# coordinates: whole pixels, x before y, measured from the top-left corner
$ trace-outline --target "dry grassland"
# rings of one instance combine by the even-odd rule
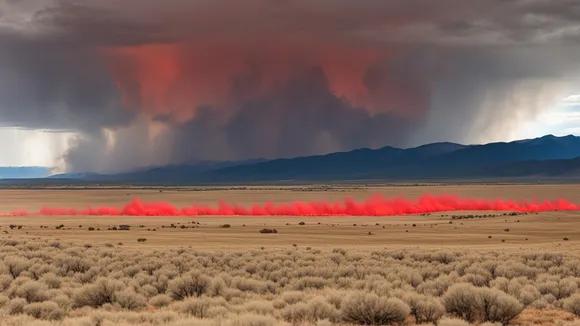
[[[52,217],[0,217],[0,325],[270,325],[433,324],[452,326],[487,323],[522,325],[576,325],[580,310],[580,212],[555,212],[509,215],[498,212],[446,212],[415,216],[383,217]],[[212,205],[221,200],[244,205],[269,201],[282,202],[321,200],[327,201],[342,200],[346,195],[361,201],[376,193],[414,198],[426,193],[449,193],[469,197],[496,199],[565,199],[580,203],[580,185],[514,185],[488,186],[333,187],[328,188],[252,187],[241,190],[160,189],[38,190],[0,190],[0,213],[21,209],[35,211],[46,205],[58,207],[121,206],[136,196],[145,201],[167,201],[181,207],[195,203]],[[276,229],[278,233],[264,234],[258,231],[265,228]],[[128,225],[130,230],[119,230],[120,225]],[[475,218],[456,218],[471,215]]]

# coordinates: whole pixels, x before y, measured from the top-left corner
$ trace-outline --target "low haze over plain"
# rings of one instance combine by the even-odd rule
[[[398,146],[407,147],[435,141],[469,143],[508,140],[550,134],[580,133],[580,4],[578,0],[439,0],[293,0],[197,0],[82,0],[3,0],[0,9],[0,165],[38,165],[57,166],[63,170],[111,172],[142,166],[201,160],[226,160],[301,156],[364,147]]]

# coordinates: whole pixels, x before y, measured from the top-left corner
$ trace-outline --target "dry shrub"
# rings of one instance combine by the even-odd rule
[[[282,310],[281,314],[284,320],[295,324],[304,323],[311,321],[310,311],[309,307],[306,303],[300,302],[288,306]]]
[[[509,322],[518,316],[523,311],[523,305],[515,298],[508,295],[504,292],[496,289],[483,288],[479,289],[479,293],[482,311],[483,319],[484,322],[499,322],[505,325],[509,324]]]
[[[70,309],[72,305],[72,302],[68,296],[63,294],[57,294],[59,295],[55,295],[51,300],[58,304],[59,306],[60,307],[64,309]]]
[[[299,279],[295,282],[294,287],[295,290],[302,291],[309,289],[323,289],[327,284],[327,280],[321,277],[315,277],[307,276]]]
[[[340,309],[342,304],[343,298],[347,295],[343,292],[339,291],[331,291],[329,294],[327,290],[326,299],[330,304],[332,304],[336,309]]]
[[[539,291],[543,294],[551,294],[558,300],[568,297],[572,294],[577,290],[577,284],[574,280],[566,278],[561,280],[558,276],[554,276],[545,280],[539,281],[537,286]]]
[[[58,320],[63,318],[65,313],[63,309],[56,303],[52,301],[46,301],[42,302],[37,302],[31,303],[23,307],[23,312],[28,315],[38,319],[53,320]]]
[[[580,317],[580,294],[575,294],[565,300],[563,306],[565,310],[574,314]]]
[[[403,296],[403,300],[410,308],[410,315],[414,317],[417,324],[424,323],[436,323],[439,318],[445,313],[445,309],[441,303],[437,299],[415,293],[408,293]]]
[[[294,304],[300,302],[302,302],[306,300],[306,295],[304,292],[294,291],[290,291],[282,293],[282,300],[283,300],[288,304]]]
[[[247,303],[240,307],[243,312],[247,312],[256,314],[261,315],[271,315],[273,314],[275,310],[271,302],[260,300],[255,300]]]
[[[40,279],[40,281],[47,285],[49,288],[53,289],[57,289],[61,287],[62,282],[61,278],[56,275],[55,273],[49,272],[43,275]]]
[[[223,296],[228,288],[228,287],[223,278],[219,276],[217,276],[212,280],[207,291],[207,293],[211,296]]]
[[[44,301],[48,299],[46,292],[48,288],[45,284],[35,281],[26,281],[21,285],[17,286],[10,291],[14,296],[26,299],[29,303],[36,302],[40,302]]]
[[[223,306],[210,306],[210,307],[207,312],[207,317],[210,318],[223,318],[228,316],[232,314],[232,312],[227,307]]]
[[[5,306],[10,302],[10,298],[8,296],[0,294],[0,308],[4,307]]]
[[[313,323],[319,320],[327,319],[336,322],[338,322],[340,318],[340,312],[333,306],[328,303],[321,297],[315,297],[307,303],[299,302],[288,306],[282,310],[281,314],[284,320],[294,323]]]
[[[4,258],[3,262],[6,269],[9,274],[14,278],[18,277],[21,273],[28,269],[30,265],[29,261],[23,258],[14,256],[8,256]]]
[[[529,306],[530,305],[541,297],[541,293],[532,285],[528,284],[523,287],[520,292],[519,297],[520,302],[525,306]]]
[[[246,292],[252,292],[258,294],[276,293],[278,287],[275,283],[271,282],[266,282],[250,278],[240,277],[234,277],[231,282],[231,287]]]
[[[90,269],[92,264],[86,259],[79,257],[72,257],[68,256],[62,258],[58,260],[58,265],[60,266],[62,275],[66,275],[71,272],[74,273],[84,273]]]
[[[330,304],[326,302],[323,297],[316,297],[307,302],[310,309],[310,313],[313,321],[322,320],[327,319],[333,321],[338,321],[340,315],[340,311]]]
[[[141,291],[143,293],[148,297],[152,297],[160,293],[159,292],[155,287],[150,284],[146,284],[142,286]]]
[[[445,311],[444,306],[437,299],[431,298],[427,298],[426,300],[419,302],[417,313],[421,322],[431,323],[435,323],[441,318]]]
[[[13,299],[7,304],[6,309],[7,312],[12,315],[21,314],[24,312],[24,308],[27,304],[26,300],[22,298],[17,298]]]
[[[182,302],[179,306],[179,312],[199,318],[206,318],[208,315],[208,311],[210,307],[210,303],[207,299],[201,298],[188,298]]]
[[[547,310],[537,310],[532,307],[546,307],[571,320],[575,311],[578,302],[577,285],[580,280],[580,261],[572,255],[541,253],[468,252],[462,251],[378,250],[368,254],[341,250],[325,253],[304,248],[250,250],[245,252],[212,251],[204,252],[182,249],[134,251],[129,248],[86,247],[61,242],[51,248],[47,241],[15,241],[13,246],[3,247],[0,257],[0,319],[8,319],[22,325],[46,324],[64,326],[81,325],[94,326],[87,316],[99,313],[104,316],[99,325],[178,325],[201,324],[226,326],[235,320],[237,315],[262,316],[271,321],[324,325],[342,323],[383,323],[382,319],[396,319],[408,311],[418,323],[438,323],[446,309],[449,313],[447,317],[459,316],[480,322],[485,320],[526,325],[534,324]],[[68,315],[61,321],[41,321],[30,316],[40,316],[55,304]],[[524,304],[528,309],[514,319]],[[172,317],[166,320],[159,316],[170,312]],[[133,310],[144,310],[148,301],[151,312]],[[538,311],[537,315],[531,316],[528,311]],[[173,300],[185,300],[173,304]]]
[[[207,290],[211,280],[208,276],[202,274],[197,272],[193,272],[178,278],[177,278],[169,282],[169,287],[170,295],[176,300],[183,300],[186,298],[196,296],[194,297],[199,297]]]
[[[114,303],[115,293],[124,289],[125,287],[123,283],[118,281],[105,278],[100,278],[93,284],[85,285],[76,292],[73,297],[73,307],[82,307],[87,306],[95,308],[102,306],[105,304],[110,304]]]
[[[116,292],[115,291],[113,301],[118,304],[121,308],[132,310],[141,309],[145,307],[147,302],[146,298],[143,296],[130,289],[125,289],[125,290]]]
[[[154,307],[157,308],[165,307],[170,305],[172,301],[173,301],[171,297],[165,294],[161,294],[153,297],[149,299],[148,303]]]
[[[451,286],[443,296],[443,303],[448,313],[455,316],[468,321],[469,322],[474,322],[481,308],[481,300],[478,294],[478,288],[470,284],[459,283]]]
[[[398,299],[392,298],[380,297],[376,294],[359,292],[350,295],[343,301],[341,307],[343,321],[365,325],[381,325],[393,323],[399,323],[404,322],[410,312],[409,308],[405,303]]]
[[[0,277],[0,292],[6,291],[10,286],[13,280],[12,276],[4,274],[1,274]]]

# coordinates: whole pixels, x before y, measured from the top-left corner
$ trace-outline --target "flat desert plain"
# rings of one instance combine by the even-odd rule
[[[135,216],[0,216],[0,325],[18,326],[23,325],[179,325],[246,326],[302,325],[541,325],[578,326],[580,313],[580,212],[570,211],[523,213],[484,211],[463,211],[399,216]],[[317,201],[340,201],[347,197],[362,201],[378,193],[386,197],[404,196],[413,200],[424,194],[450,194],[479,199],[547,200],[564,199],[580,204],[580,185],[490,185],[360,186],[329,186],[181,188],[0,189],[0,214],[22,210],[36,212],[44,206],[74,208],[109,206],[121,207],[136,197],[146,202],[168,202],[180,208],[194,204],[215,206],[220,200],[239,205]],[[277,233],[259,233],[263,229],[276,229]],[[128,225],[128,230],[120,230],[121,225]]]
[[[502,212],[483,211],[432,213],[427,215],[350,217],[276,216],[211,216],[173,217],[165,216],[145,217],[123,216],[20,216],[0,218],[2,236],[53,238],[65,240],[80,240],[96,244],[123,242],[126,246],[149,247],[189,247],[197,249],[241,249],[267,247],[309,246],[314,247],[348,247],[352,248],[411,247],[430,248],[464,246],[511,248],[536,248],[573,250],[580,242],[580,212],[544,212],[504,217]],[[360,202],[378,193],[386,197],[404,196],[412,200],[424,194],[451,194],[477,199],[552,200],[561,198],[580,204],[580,185],[464,185],[458,186],[402,186],[380,187],[351,186],[323,188],[307,187],[249,187],[243,190],[215,189],[205,191],[201,188],[189,189],[118,189],[0,190],[0,212],[9,212],[17,210],[38,211],[44,206],[73,208],[96,207],[122,207],[135,197],[147,202],[168,202],[179,208],[196,204],[216,206],[219,200],[245,206],[269,202],[288,203],[296,201],[341,201],[347,196]],[[452,215],[496,215],[492,218],[477,218],[452,221]],[[120,225],[131,225],[130,232],[107,230]],[[261,228],[276,228],[278,234],[259,234]],[[22,229],[8,229],[12,225],[23,225]],[[137,244],[137,238],[147,238],[146,242]],[[219,228],[228,223],[231,228]],[[54,228],[64,224],[62,229]]]

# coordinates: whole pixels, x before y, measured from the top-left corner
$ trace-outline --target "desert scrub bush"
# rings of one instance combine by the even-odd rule
[[[295,281],[294,285],[294,289],[300,291],[304,291],[308,289],[322,289],[327,286],[327,280],[321,277],[316,277],[308,276],[306,277],[302,277]]]
[[[59,289],[62,283],[62,279],[52,272],[48,272],[43,275],[40,279],[40,281],[47,285],[49,289]]]
[[[132,310],[143,309],[146,305],[147,301],[145,297],[128,288],[122,291],[115,292],[114,295],[113,301],[121,307],[125,309]]]
[[[258,294],[276,293],[278,288],[275,282],[266,281],[266,282],[255,279],[242,277],[234,277],[231,281],[230,287],[246,292],[252,292]]]
[[[0,274],[0,292],[3,292],[7,290],[10,286],[13,280],[13,277],[9,275],[4,274]]]
[[[538,279],[537,289],[543,294],[551,294],[558,300],[568,297],[578,289],[577,282],[572,279],[568,278],[564,278],[562,279],[558,276],[551,275],[544,277]]]
[[[580,294],[575,294],[565,300],[563,305],[564,309],[580,317]]]
[[[341,309],[342,319],[346,322],[355,323],[365,325],[381,325],[404,322],[410,312],[409,307],[402,301],[395,298],[379,297],[378,295],[370,293],[358,292],[350,295],[342,302]]]
[[[10,301],[10,298],[8,296],[1,294],[0,295],[0,308],[2,308],[6,306]]]
[[[233,309],[239,313],[247,312],[254,313],[260,315],[273,315],[275,311],[272,302],[264,300],[254,300],[247,302],[241,306],[237,306]]]
[[[170,295],[176,300],[182,300],[188,297],[192,297],[194,296],[198,297],[202,295],[207,289],[210,284],[211,280],[209,277],[198,272],[193,272],[186,275],[177,278],[169,282],[169,287]]]
[[[228,287],[224,280],[221,276],[217,276],[212,279],[207,291],[208,295],[213,296],[224,296]]]
[[[65,256],[58,259],[58,264],[61,270],[60,275],[66,275],[70,272],[75,273],[84,273],[90,269],[92,265],[90,261],[81,257],[75,257]]]
[[[288,304],[294,304],[299,302],[306,301],[306,294],[305,292],[297,291],[289,291],[287,292],[283,292],[281,295],[282,300],[286,302]]]
[[[295,303],[284,308],[281,313],[282,317],[287,321],[295,324],[304,323],[314,323],[320,320],[328,320],[339,323],[341,314],[335,307],[328,303],[321,297],[315,297],[307,303],[301,302]]]
[[[435,298],[422,295],[415,293],[410,293],[403,295],[403,301],[409,306],[410,310],[410,315],[414,317],[417,324],[426,323],[436,323],[441,317],[444,313],[445,309],[441,303]]]
[[[520,302],[525,306],[529,306],[530,305],[541,297],[541,293],[537,290],[535,286],[528,284],[523,287],[520,292],[519,297]]]
[[[23,258],[14,256],[8,256],[3,259],[3,261],[4,265],[7,270],[7,271],[13,278],[17,278],[22,272],[28,269],[30,265],[29,261]]]
[[[12,315],[22,314],[24,311],[24,307],[26,306],[27,302],[25,299],[21,298],[16,298],[14,299],[13,299],[7,304],[5,308],[8,313]]]
[[[470,284],[461,283],[459,284],[455,284],[450,287],[444,295],[442,299],[447,312],[452,315],[473,323],[476,319],[481,308],[481,298],[479,294],[478,288]]]
[[[480,297],[480,301],[482,312],[482,318],[484,322],[499,322],[503,325],[506,325],[523,311],[523,305],[515,298],[500,290],[487,288],[478,289],[478,295]]]
[[[26,281],[20,285],[13,284],[10,290],[9,288],[9,293],[13,296],[22,298],[31,303],[34,302],[41,302],[47,300],[46,292],[48,288],[45,284],[35,281]]]
[[[58,320],[63,318],[66,312],[56,303],[52,301],[45,301],[43,302],[36,302],[28,304],[23,307],[23,312],[28,315],[38,319],[53,320]]]
[[[151,305],[156,308],[160,308],[165,307],[170,305],[173,300],[172,299],[169,295],[164,294],[160,294],[150,298],[148,302]]]
[[[115,293],[123,290],[125,286],[122,282],[105,278],[100,278],[93,284],[85,285],[78,290],[76,292],[73,297],[73,306],[77,308],[87,306],[95,308],[102,306],[105,304],[110,304],[114,303]]]
[[[211,305],[210,301],[205,298],[188,298],[181,302],[178,307],[180,313],[193,316],[199,318],[206,318]]]

